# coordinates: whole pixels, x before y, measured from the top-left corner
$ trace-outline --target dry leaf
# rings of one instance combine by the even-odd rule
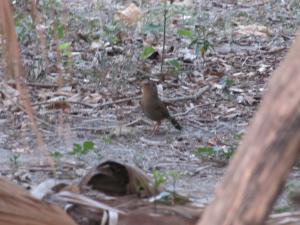
[[[150,186],[150,178],[141,170],[135,167],[127,165],[123,165],[117,162],[111,161],[107,161],[94,168],[84,177],[82,179],[80,183],[80,188],[84,189],[86,185],[94,190],[96,190],[112,196],[119,196],[131,194],[136,194],[144,197],[147,196],[151,196],[156,192],[151,184]]]
[[[252,35],[264,37],[268,37],[271,33],[271,31],[265,26],[254,24],[250,25],[242,25],[238,26],[234,33],[235,33],[236,36],[245,36]]]
[[[46,108],[49,110],[58,110],[60,109],[64,111],[62,112],[69,112],[71,108],[68,102],[64,101],[54,101],[56,102],[51,102]]]
[[[117,15],[120,19],[122,21],[126,24],[129,25],[133,25],[137,23],[142,17],[143,14],[140,8],[139,8],[133,3],[131,3],[126,9],[117,12]]]
[[[56,206],[38,200],[30,195],[30,193],[2,178],[0,180],[0,200],[1,198],[0,211],[1,216],[0,219],[0,225],[22,225],[26,224],[37,225],[56,225],[60,224],[69,225],[74,225],[76,224],[68,215],[64,213],[64,211]]]

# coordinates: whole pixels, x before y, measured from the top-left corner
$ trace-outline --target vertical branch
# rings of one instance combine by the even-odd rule
[[[37,16],[37,11],[36,0],[31,0],[31,15],[34,26],[35,26],[37,21],[36,22]]]
[[[59,87],[63,87],[64,83],[63,72],[63,66],[61,52],[59,48],[59,40],[57,32],[56,32],[58,28],[58,24],[57,19],[54,23],[54,34],[56,50],[56,65],[58,76],[58,83]],[[64,133],[64,119],[62,111],[59,115],[59,126],[57,127],[59,136],[62,137]]]
[[[73,79],[73,64],[72,53],[72,49],[71,45],[70,45],[67,50],[66,53],[67,51],[67,60],[66,71],[68,75],[69,79],[69,83],[72,83]],[[68,14],[67,11],[67,5],[66,7],[65,2],[62,2],[62,6],[63,12],[67,12],[62,14],[62,20],[64,24],[67,24],[67,18],[66,18]]]
[[[45,72],[47,75],[49,71],[48,66],[49,64],[47,47],[47,43],[45,35],[43,32],[44,28],[43,27],[40,23],[41,23],[41,17],[39,12],[37,8],[37,6],[39,2],[39,0],[31,0],[31,14],[35,29],[37,33],[38,38],[40,43],[41,51],[44,63],[42,64],[45,65]]]
[[[163,34],[163,47],[162,51],[161,66],[161,73],[163,72],[163,68],[165,55],[165,50],[166,36],[166,32],[167,16],[168,11],[167,7],[167,3],[165,0],[164,5],[164,19]]]

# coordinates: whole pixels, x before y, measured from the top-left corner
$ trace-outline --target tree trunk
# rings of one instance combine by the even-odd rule
[[[269,88],[251,125],[246,135],[229,165],[227,172],[222,183],[216,190],[215,198],[211,204],[205,211],[200,221],[196,225],[258,225],[263,224],[271,210],[272,206],[280,192],[284,184],[293,165],[298,158],[300,147],[300,40],[299,36],[292,46],[285,60],[273,75],[269,84]]]

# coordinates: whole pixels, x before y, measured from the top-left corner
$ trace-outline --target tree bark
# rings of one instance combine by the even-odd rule
[[[291,47],[287,57],[273,75],[268,86],[269,88],[249,129],[237,151],[229,165],[227,172],[221,185],[216,189],[215,198],[205,211],[201,219],[196,225],[258,225],[263,224],[271,210],[273,204],[284,185],[289,173],[299,154],[300,146],[300,38],[299,36]]]

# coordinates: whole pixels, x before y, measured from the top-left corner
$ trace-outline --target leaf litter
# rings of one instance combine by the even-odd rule
[[[49,63],[45,66],[43,59],[35,56],[42,55],[39,49],[35,48],[34,35],[30,30],[23,36],[19,37],[27,75],[26,80],[38,124],[50,152],[61,152],[61,157],[54,158],[57,163],[55,170],[39,164],[39,160],[31,153],[36,146],[34,135],[29,125],[28,117],[18,102],[20,97],[14,81],[1,82],[0,97],[0,127],[1,174],[28,188],[32,188],[49,177],[60,179],[74,179],[80,177],[100,162],[111,160],[122,162],[141,168],[145,173],[150,174],[157,170],[166,173],[173,171],[181,175],[176,182],[176,191],[198,204],[210,203],[215,186],[221,179],[228,159],[226,153],[234,151],[246,130],[247,126],[257,107],[264,92],[267,88],[266,84],[272,72],[283,58],[294,36],[299,20],[296,12],[299,7],[295,1],[278,2],[272,1],[256,5],[243,0],[236,4],[199,1],[190,9],[191,1],[187,1],[188,7],[177,5],[168,20],[166,50],[166,64],[162,75],[160,71],[160,60],[162,56],[162,27],[158,25],[162,18],[162,5],[157,1],[142,1],[141,6],[133,5],[128,1],[67,1],[56,9],[62,24],[66,27],[63,45],[60,45],[63,60],[68,60],[68,46],[66,42],[70,43],[73,63],[71,71],[63,67],[62,74],[66,84],[62,87],[57,82],[59,76],[57,58],[54,47],[57,40],[50,40],[47,52]],[[159,85],[163,99],[184,128],[183,132],[177,132],[167,122],[163,123],[159,135],[151,135],[152,123],[145,118],[139,105],[141,80],[149,77]],[[299,185],[294,178],[300,173],[295,167],[286,189],[274,209],[295,209],[287,199],[289,185]],[[94,149],[79,157],[69,155],[75,143],[82,143],[87,140],[92,140],[95,144]],[[53,12],[46,6],[43,20],[47,20],[46,27],[50,29],[54,21]],[[156,55],[141,56],[143,48],[151,44]],[[124,221],[141,216],[136,208]],[[173,189],[172,179],[168,179],[164,185],[169,191]],[[114,18],[117,13],[122,21],[128,20],[126,24],[117,23]],[[196,154],[206,147],[212,148],[205,154]],[[136,17],[128,18],[130,9],[136,12]],[[147,203],[144,213],[153,208],[152,204]],[[176,7],[184,7],[181,15]],[[3,66],[0,66],[0,76],[3,76]],[[203,44],[208,43],[214,47],[209,48]],[[116,182],[120,182],[124,177],[116,178]],[[201,54],[204,45],[206,54]],[[145,30],[144,36],[141,31],[142,26]],[[63,196],[67,198],[77,198],[74,196]],[[138,202],[144,200],[134,199]]]

